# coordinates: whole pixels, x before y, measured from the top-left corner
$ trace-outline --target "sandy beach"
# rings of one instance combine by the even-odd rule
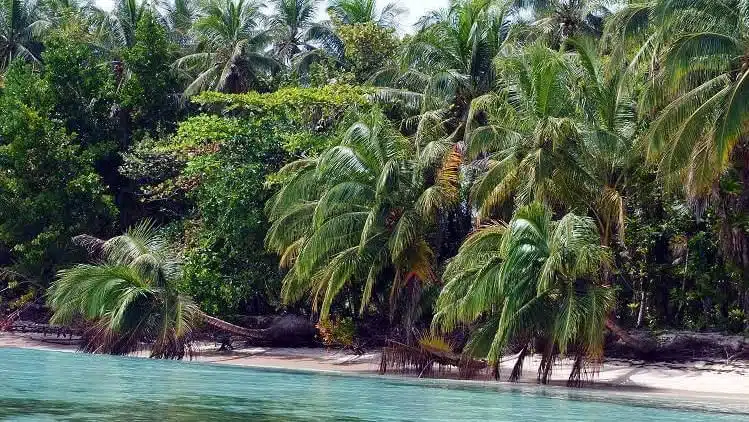
[[[692,395],[699,394],[702,399],[710,396],[749,399],[749,361],[730,362],[698,361],[679,363],[649,363],[613,359],[605,361],[590,387],[617,390],[640,390],[650,393],[678,394],[682,392]],[[217,344],[203,343],[198,348],[198,353],[191,362],[241,366],[376,375],[379,367],[380,355],[377,351],[358,355],[345,351],[317,348],[250,348],[236,349],[230,352],[216,352]],[[45,338],[37,334],[0,333],[0,347],[28,348],[75,352],[77,347],[73,345],[58,344],[55,337]],[[525,363],[525,370],[519,384],[536,384],[537,357],[529,357]],[[564,384],[568,376],[571,362],[562,361],[555,366],[552,376],[552,384]],[[503,380],[510,372],[515,360],[508,356],[501,364],[501,376]],[[495,381],[478,381],[477,383],[495,383]],[[143,352],[141,357],[148,357]]]

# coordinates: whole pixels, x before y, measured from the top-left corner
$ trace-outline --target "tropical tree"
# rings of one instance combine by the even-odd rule
[[[48,303],[53,312],[51,323],[68,325],[83,317],[90,325],[84,334],[83,350],[93,353],[126,354],[139,350],[147,343],[152,358],[179,359],[192,355],[191,335],[196,326],[205,323],[216,329],[244,336],[252,335],[249,330],[207,315],[200,311],[189,296],[182,294],[179,289],[183,274],[179,254],[149,221],[145,221],[131,228],[124,234],[105,241],[85,234],[74,239],[98,259],[96,264],[81,264],[59,271],[58,276],[48,291]]]
[[[538,377],[540,382],[547,383],[553,366],[558,357],[568,355],[575,357],[569,383],[579,384],[587,364],[600,365],[603,353],[605,325],[615,301],[613,289],[602,284],[602,269],[609,265],[610,256],[607,248],[601,246],[596,226],[590,218],[569,214],[553,222],[551,210],[537,202],[518,209],[509,224],[495,223],[482,227],[470,235],[455,258],[450,261],[443,276],[446,283],[438,299],[433,324],[435,329],[450,331],[460,325],[478,325],[465,349],[467,353],[488,358],[491,363],[497,363],[510,345],[516,345],[521,349],[509,379],[514,382],[520,376],[525,358],[536,344],[541,355]]]
[[[50,26],[50,22],[40,17],[37,1],[3,0],[0,4],[0,72],[4,72],[15,58],[26,60],[35,64],[39,64],[40,43],[34,39]]]
[[[426,16],[420,22],[421,29],[408,43],[399,68],[384,69],[372,79],[374,83],[384,87],[379,90],[379,98],[386,102],[399,102],[417,111],[418,116],[408,121],[418,123],[419,133],[430,133],[437,126],[436,133],[447,132],[456,140],[462,140],[471,101],[495,88],[497,82],[492,60],[504,47],[510,28],[508,17],[509,8],[508,4],[496,4],[490,0],[456,0],[451,2],[449,7]]]
[[[636,107],[627,73],[627,63],[610,56],[606,63],[592,38],[575,37],[566,39],[565,48],[575,51],[572,57],[573,85],[571,95],[577,105],[582,131],[582,145],[579,151],[578,160],[589,184],[586,188],[585,200],[591,216],[595,217],[603,244],[609,246],[616,240],[621,242],[624,237],[626,207],[625,198],[631,176],[635,173],[637,167],[644,164],[640,153],[634,148],[636,137],[642,133],[638,130]]]
[[[135,42],[135,35],[137,26],[144,14],[149,13],[155,16],[158,13],[155,6],[155,3],[148,0],[116,0],[112,12],[97,8],[93,8],[91,15],[94,23],[94,34],[96,39],[96,43],[115,57],[118,57],[123,49],[133,46]]]
[[[404,318],[407,328],[413,321],[411,313],[423,284],[435,281],[433,248],[428,240],[429,230],[434,227],[435,217],[457,201],[457,170],[461,157],[447,146],[433,144],[419,151],[389,125],[379,111],[375,110],[348,128],[339,144],[325,151],[317,159],[303,159],[288,165],[279,173],[287,179],[280,191],[268,204],[267,209],[272,225],[266,239],[267,246],[281,256],[281,266],[288,269],[283,285],[283,296],[287,302],[294,302],[309,294],[322,320],[328,319],[334,299],[347,286],[360,294],[359,312],[366,310],[378,283],[386,282],[390,289],[390,301],[393,308],[405,289],[411,292],[409,307]],[[431,178],[424,177],[432,168]]]
[[[315,49],[310,43],[308,31],[314,24],[317,4],[319,0],[276,0],[273,2],[274,12],[269,23],[274,39],[274,54],[288,64],[295,55]]]
[[[200,9],[196,0],[175,0],[172,2],[168,2],[164,6],[164,15],[167,25],[178,44],[182,47],[188,47],[191,43],[190,31],[193,25],[198,18]]]
[[[721,219],[722,250],[745,272],[749,270],[749,237],[746,230],[746,216],[749,209],[749,169],[746,165],[749,155],[746,127],[749,116],[749,83],[749,59],[746,53],[749,49],[749,10],[742,1],[734,0],[716,2],[705,0],[658,0],[625,9],[619,14],[619,20],[627,23],[626,29],[635,34],[651,32],[635,59],[634,66],[649,56],[653,58],[649,74],[651,78],[640,104],[644,114],[652,116],[652,110],[658,111],[650,125],[647,149],[648,157],[659,165],[659,173],[668,188],[684,188],[688,197],[698,204],[704,204],[710,197],[721,199],[716,203]]]
[[[190,298],[180,294],[177,285],[181,277],[181,268],[175,252],[150,223],[141,223],[124,234],[105,241],[91,238],[80,238],[84,244],[102,257],[97,265],[82,264],[61,271],[48,292],[50,306],[54,313],[50,322],[60,324],[71,324],[78,316],[94,323],[84,336],[84,350],[97,353],[126,354],[139,350],[143,341],[152,342],[151,357],[180,359],[186,354],[190,354],[190,334],[200,319],[200,312]]]
[[[524,2],[533,10],[536,20],[527,27],[526,35],[532,38],[537,38],[539,29],[551,47],[557,49],[563,45],[566,39],[576,36],[589,36],[598,37],[603,34],[605,19],[612,14],[611,10],[606,6],[617,1],[583,0],[546,0],[532,1]]]
[[[569,56],[538,44],[497,59],[497,68],[507,86],[504,91],[490,93],[473,101],[467,134],[467,158],[474,160],[480,172],[472,188],[472,198],[481,218],[488,219],[506,212],[508,205],[523,206],[538,200],[558,209],[567,209],[582,205],[579,201],[589,183],[588,176],[580,164],[583,131],[577,120],[575,103],[571,93],[573,74],[570,68]],[[475,125],[479,113],[487,124]]]
[[[204,7],[203,15],[194,24],[193,31],[198,42],[197,52],[186,55],[176,61],[176,66],[191,75],[192,81],[185,90],[185,95],[191,95],[206,89],[235,93],[245,92],[251,88],[261,86],[265,76],[279,67],[279,63],[267,54],[266,49],[271,41],[269,31],[262,29],[263,16],[260,11],[260,5],[250,0],[212,0]]]
[[[396,3],[388,3],[382,9],[378,9],[376,0],[331,0],[327,11],[333,21],[337,24],[350,25],[370,23],[374,23],[383,27],[396,27],[398,18],[404,13],[404,9],[400,8]]]

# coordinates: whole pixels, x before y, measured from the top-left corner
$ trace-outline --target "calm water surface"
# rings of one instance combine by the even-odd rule
[[[499,386],[484,388],[461,386],[433,381],[414,381],[274,371],[201,364],[17,349],[0,349],[0,420],[35,421],[59,420],[82,421],[240,421],[409,421],[422,420],[445,421],[660,421],[748,421],[749,414],[721,413],[714,411],[724,409],[712,399],[703,403],[691,401],[678,396],[654,398],[643,394],[625,395],[613,392],[593,392],[555,388],[534,388]]]

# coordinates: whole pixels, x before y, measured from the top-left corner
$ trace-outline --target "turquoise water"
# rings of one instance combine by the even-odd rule
[[[422,420],[445,421],[595,421],[604,420],[669,422],[688,420],[692,422],[749,420],[749,414],[729,414],[703,410],[721,408],[714,400],[707,400],[705,404],[674,396],[643,399],[644,394],[624,395],[613,392],[592,392],[555,388],[495,386],[491,388],[468,387],[433,381],[412,381],[375,377],[353,377],[310,373],[284,372],[192,363],[15,349],[0,349],[0,420],[37,421],[55,420],[96,421],[327,421],[409,421]],[[689,406],[690,410],[672,408]]]

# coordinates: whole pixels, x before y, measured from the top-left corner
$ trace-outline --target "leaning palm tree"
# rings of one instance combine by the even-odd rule
[[[717,211],[721,219],[721,241],[724,253],[745,271],[749,271],[749,237],[744,229],[745,216],[749,209],[749,134],[746,127],[749,119],[749,9],[743,0],[710,1],[706,0],[655,0],[638,9],[633,7],[626,10],[629,21],[646,23],[653,32],[648,39],[649,49],[655,52],[648,88],[640,102],[643,113],[658,112],[650,126],[647,149],[648,157],[659,164],[659,172],[668,187],[685,189],[688,197],[701,204],[710,198],[716,198]],[[642,14],[647,11],[647,20]]]
[[[333,0],[329,2],[328,13],[333,21],[338,24],[349,25],[372,23],[385,27],[396,27],[398,18],[404,13],[404,9],[400,8],[396,3],[388,3],[382,9],[378,9],[376,0]]]
[[[380,112],[375,110],[349,127],[339,144],[325,151],[317,159],[304,159],[291,163],[281,170],[287,181],[277,195],[268,203],[267,210],[272,224],[266,239],[267,246],[281,256],[281,266],[288,269],[283,285],[283,298],[290,303],[309,295],[322,320],[328,318],[333,301],[346,286],[360,294],[359,311],[365,312],[378,283],[384,283],[390,287],[391,311],[404,290],[417,294],[422,285],[434,281],[434,251],[426,237],[434,227],[435,217],[457,201],[457,167],[460,161],[448,146],[432,145],[417,154],[413,146],[390,126]],[[405,317],[407,327],[415,303],[411,301]],[[433,170],[430,180],[424,177],[428,167]]]
[[[614,291],[602,282],[601,271],[610,261],[609,250],[601,246],[596,227],[591,219],[569,213],[557,221],[552,221],[552,211],[538,202],[519,208],[509,224],[495,223],[480,228],[468,238],[455,258],[450,261],[443,276],[446,284],[439,297],[433,323],[435,329],[450,331],[460,325],[476,326],[466,348],[467,353],[483,357],[496,364],[509,346],[515,345],[521,348],[509,380],[516,381],[520,375],[526,357],[536,345],[541,356],[538,372],[538,382],[547,383],[554,363],[561,356],[572,356],[575,362],[568,382],[578,386],[589,364],[595,369],[602,359],[606,321],[614,303]]]
[[[17,58],[38,64],[41,45],[35,40],[51,23],[43,18],[39,14],[37,1],[1,0],[0,5],[0,72],[4,72],[13,60]]]
[[[69,269],[60,271],[48,293],[50,306],[54,312],[50,322],[58,324],[70,324],[76,317],[82,317],[94,324],[85,333],[84,350],[97,353],[126,354],[140,349],[142,341],[152,342],[151,356],[158,358],[181,358],[190,352],[190,335],[201,314],[190,298],[179,293],[177,285],[183,275],[175,253],[164,239],[155,232],[152,224],[144,223],[131,229],[126,233],[103,242],[95,239],[88,241],[88,246],[96,249],[101,258],[96,265],[81,264]]]
[[[194,23],[193,32],[198,42],[197,52],[185,55],[174,63],[177,67],[191,75],[192,81],[185,90],[185,95],[189,96],[206,89],[234,93],[247,92],[250,88],[259,86],[263,78],[279,67],[279,63],[267,54],[266,50],[271,41],[270,33],[262,28],[263,16],[260,11],[260,5],[252,1],[244,0],[212,0],[205,6],[202,17]]]
[[[149,222],[134,226],[124,234],[105,241],[89,236],[80,236],[75,239],[97,257],[96,264],[81,264],[69,269],[61,270],[48,292],[48,301],[53,313],[51,323],[67,325],[82,317],[90,325],[84,334],[83,350],[94,353],[127,354],[141,349],[143,344],[149,344],[152,358],[180,359],[191,354],[191,333],[198,323],[204,322],[217,329],[245,336],[251,335],[248,330],[206,315],[200,311],[188,296],[180,293],[178,287],[182,280],[182,269],[177,253]]]

